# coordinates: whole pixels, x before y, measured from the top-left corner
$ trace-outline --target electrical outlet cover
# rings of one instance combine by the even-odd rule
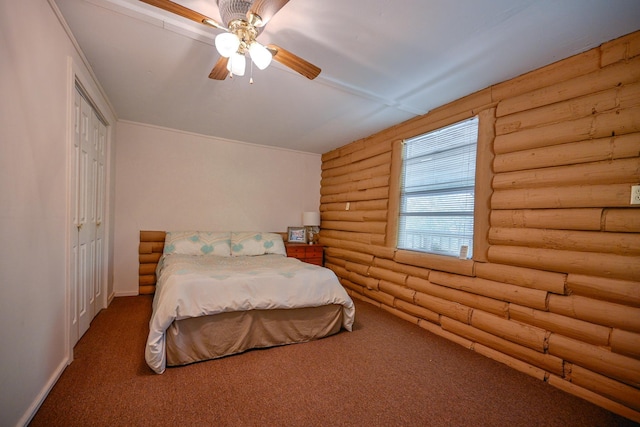
[[[640,204],[640,185],[633,185],[631,188],[631,195],[630,204],[635,205]]]

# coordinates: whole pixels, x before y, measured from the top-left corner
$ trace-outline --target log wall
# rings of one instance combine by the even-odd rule
[[[466,97],[421,116],[323,155],[321,202],[321,242],[326,248],[325,265],[334,271],[351,296],[367,301],[423,328],[640,423],[640,206],[630,206],[631,185],[640,183],[640,31]],[[462,260],[395,249],[402,140],[477,115],[481,118],[477,164],[474,260]]]
[[[140,231],[140,236],[138,252],[139,270],[139,294],[144,295],[154,294],[156,283],[156,269],[163,252],[166,232],[162,231]]]

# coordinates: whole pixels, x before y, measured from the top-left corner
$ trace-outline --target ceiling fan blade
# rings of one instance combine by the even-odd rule
[[[229,30],[211,18],[208,17],[181,5],[169,0],[139,0],[148,4],[162,9],[188,19],[223,30],[227,31]]]
[[[312,80],[320,74],[321,70],[320,68],[292,53],[276,45],[271,44],[265,47],[271,51],[273,59],[288,67],[306,77]]]
[[[220,58],[215,65],[209,75],[209,78],[217,80],[224,80],[229,75],[229,71],[227,69],[228,58],[224,57],[220,57]]]
[[[250,23],[256,27],[264,27],[272,17],[283,7],[287,4],[289,0],[255,0],[247,13],[247,18]]]

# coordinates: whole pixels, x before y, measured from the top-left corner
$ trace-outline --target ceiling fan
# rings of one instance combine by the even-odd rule
[[[139,0],[146,3],[194,21],[224,31],[216,36],[215,41],[216,48],[221,55],[208,77],[217,80],[224,80],[227,76],[244,75],[246,66],[246,53],[259,69],[265,69],[273,59],[312,80],[320,74],[321,69],[300,57],[276,45],[271,44],[264,46],[256,41],[257,36],[261,33],[267,23],[290,0],[216,0],[219,8],[224,25],[208,17],[174,2],[169,0]]]

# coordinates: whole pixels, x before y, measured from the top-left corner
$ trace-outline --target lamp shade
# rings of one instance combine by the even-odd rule
[[[303,226],[319,226],[320,224],[320,213],[318,212],[303,212]]]
[[[251,58],[256,65],[261,71],[268,67],[272,59],[272,55],[270,51],[265,47],[259,43],[254,41],[249,48],[249,54]]]
[[[229,57],[237,51],[240,45],[240,41],[236,35],[232,33],[225,32],[220,34],[215,37],[215,44],[216,48],[221,56],[225,57]]]
[[[227,68],[233,75],[242,76],[245,74],[246,63],[246,59],[244,55],[236,52],[237,53],[232,54],[227,64]]]

